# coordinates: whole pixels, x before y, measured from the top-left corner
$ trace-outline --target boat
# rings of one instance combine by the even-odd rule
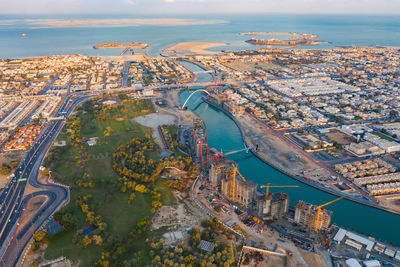
[[[27,37],[28,35],[24,33],[22,33],[21,36],[23,37]]]

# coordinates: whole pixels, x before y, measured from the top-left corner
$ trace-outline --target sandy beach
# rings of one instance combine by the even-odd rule
[[[219,52],[207,51],[208,48],[210,48],[218,46],[228,45],[228,43],[212,42],[182,42],[184,43],[179,43],[172,46],[163,50],[165,52],[169,52],[173,51],[178,53],[188,53],[200,55],[213,55],[221,53]]]

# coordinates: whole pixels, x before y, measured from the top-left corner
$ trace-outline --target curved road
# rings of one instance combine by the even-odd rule
[[[50,182],[47,179],[46,183],[41,183],[37,180],[40,167],[52,143],[64,125],[64,119],[51,121],[39,137],[18,168],[15,172],[10,184],[3,190],[0,196],[0,266],[15,266],[18,262],[25,248],[31,239],[33,235],[62,204],[69,200],[69,191],[68,187]],[[37,196],[46,196],[47,199],[44,204],[23,227],[19,227],[19,221],[24,210],[27,204],[32,198]],[[92,96],[86,95],[78,95],[73,99],[74,95],[69,95],[59,109],[55,117],[69,116],[76,106],[90,98]],[[27,182],[33,187],[41,190],[23,197]]]

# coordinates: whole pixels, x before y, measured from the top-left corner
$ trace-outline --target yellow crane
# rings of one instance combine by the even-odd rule
[[[273,186],[269,185],[272,183],[267,183],[267,185],[260,186],[260,188],[266,188],[266,197],[268,197],[269,193],[269,188],[295,188],[299,187],[300,186],[290,185],[285,186],[277,185],[278,186],[274,185]]]
[[[321,214],[323,210],[322,208],[335,202],[343,198],[344,197],[340,197],[331,201],[321,205],[317,207],[317,214],[315,223],[315,227],[314,228],[315,232],[317,232]]]
[[[245,183],[246,182],[247,182],[245,178],[243,176],[238,170],[237,166],[234,166],[232,177],[233,177],[233,180],[232,201],[235,201],[235,193],[236,177],[236,173],[238,173]]]

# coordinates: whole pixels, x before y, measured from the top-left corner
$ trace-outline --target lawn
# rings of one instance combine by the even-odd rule
[[[75,232],[71,231],[65,231],[58,234],[51,239],[51,242],[47,248],[45,255],[46,259],[55,259],[61,256],[64,256],[71,260],[75,262],[80,262],[79,266],[90,266],[99,258],[100,254],[99,249],[95,246],[89,246],[84,249],[77,249],[76,245],[71,241]]]
[[[173,205],[175,200],[169,187],[166,185],[165,180],[161,179],[160,179],[156,182],[155,187],[160,193],[161,195],[161,200],[162,204],[167,206],[171,206]]]
[[[146,216],[151,217],[151,195],[135,192],[136,196],[132,203],[128,204],[129,192],[121,193],[118,181],[118,176],[112,168],[112,155],[119,146],[129,141],[134,137],[143,137],[147,134],[151,135],[151,130],[135,122],[132,118],[146,113],[137,111],[142,107],[127,104],[119,107],[119,111],[112,110],[106,115],[110,117],[103,121],[94,119],[87,122],[90,114],[78,112],[82,122],[81,137],[87,138],[98,137],[96,145],[92,146],[86,146],[87,160],[77,178],[77,160],[81,155],[71,144],[67,134],[59,135],[58,140],[67,140],[67,147],[60,148],[63,152],[52,165],[54,166],[53,173],[56,179],[64,184],[73,185],[77,179],[83,179],[84,175],[89,176],[88,180],[93,182],[94,188],[85,188],[74,185],[71,190],[71,200],[67,210],[77,219],[77,229],[81,229],[89,224],[77,203],[77,198],[92,194],[92,198],[88,202],[90,209],[94,211],[96,215],[100,215],[102,220],[107,225],[106,234],[116,240],[126,238],[135,228],[138,221]],[[83,248],[73,243],[75,230],[66,230],[52,238],[44,256],[48,259],[53,259],[63,255],[75,262],[80,261],[80,266],[92,266],[101,256],[102,247],[93,245]],[[147,245],[144,241],[147,233],[135,240],[134,249],[125,255],[130,259],[135,251],[144,251],[142,258],[146,263],[150,260],[147,254]],[[163,181],[158,181],[155,186],[161,194],[161,200],[163,204],[169,205],[173,204],[173,197],[170,190]],[[159,160],[158,151],[150,155],[154,160]],[[144,105],[148,112],[153,110]]]
[[[374,135],[378,136],[382,139],[384,139],[390,141],[396,141],[395,139],[391,137],[380,132],[374,132],[376,131],[372,132]]]
[[[96,213],[100,214],[107,225],[107,232],[117,239],[126,236],[135,226],[140,219],[147,216],[151,216],[151,200],[150,196],[143,194],[136,194],[136,198],[129,206],[128,201],[128,195],[120,193],[116,194],[105,193],[104,190],[94,190],[86,190],[86,193],[94,195],[94,201],[102,204]],[[81,248],[72,242],[75,231],[64,231],[52,238],[45,255],[46,259],[54,259],[62,255],[75,262],[80,261],[80,266],[90,266],[101,257],[101,251],[98,246],[90,245],[85,248]],[[80,222],[79,227],[81,228],[87,225],[84,216],[78,216],[83,214],[77,208],[74,212]],[[142,242],[137,246],[147,246],[144,241],[140,239]]]

